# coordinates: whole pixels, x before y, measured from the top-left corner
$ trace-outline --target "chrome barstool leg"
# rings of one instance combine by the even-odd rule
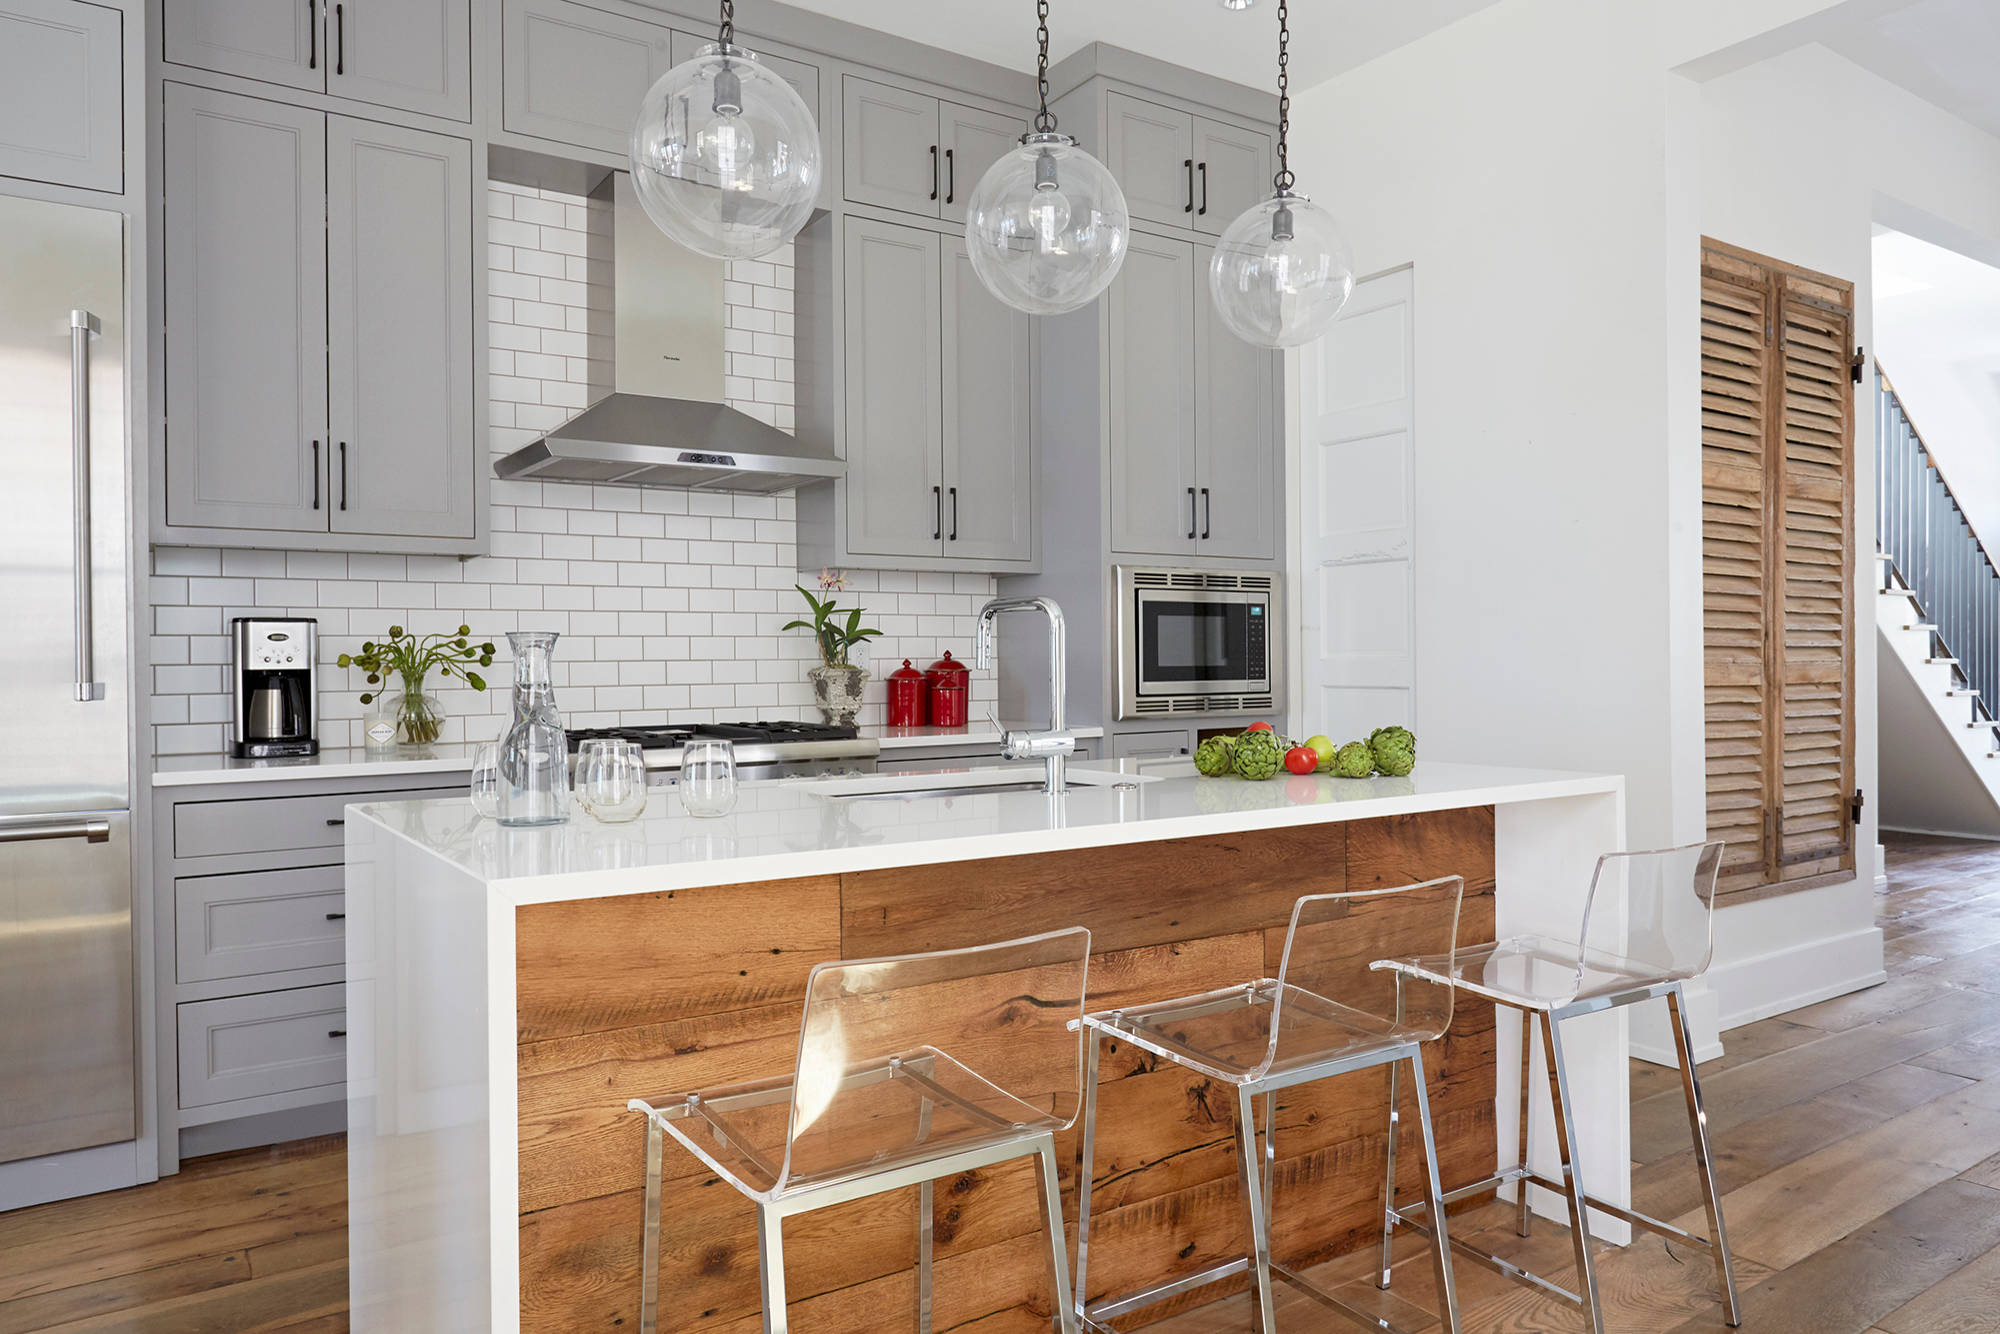
[[[1519,1149],[1518,1163],[1524,1170],[1528,1167],[1530,1149],[1532,1072],[1531,1067],[1533,1022],[1531,1013],[1524,1008],[1521,1013],[1521,1040],[1522,1044]],[[1517,1234],[1524,1239],[1530,1237],[1532,1214],[1532,1184],[1524,1179],[1517,1182]]]
[[[781,1215],[771,1206],[760,1204],[757,1211],[759,1242],[759,1270],[764,1334],[788,1334],[788,1319],[783,1262]]]
[[[1042,1218],[1048,1243],[1056,1328],[1063,1334],[1079,1334],[1079,1320],[1069,1280],[1069,1260],[1066,1248],[1053,1136],[1045,1134],[1039,1138],[1036,1153]]]
[[[920,1183],[919,1196],[918,1258],[919,1283],[918,1334],[933,1334],[933,1181],[927,1179]]]
[[[1724,1225],[1705,1116],[1693,1052],[1692,1037],[1685,1012],[1683,986],[1676,982],[1666,994],[1676,1045],[1689,1121],[1698,1165],[1709,1230],[1727,1325],[1740,1326],[1740,1307]]]
[[[1399,1116],[1401,1061],[1389,1063],[1389,1081],[1388,1096],[1389,1110],[1386,1155],[1386,1182],[1384,1192],[1384,1220],[1378,1286],[1383,1291],[1389,1290],[1392,1278],[1392,1249],[1396,1226],[1397,1186],[1397,1147]]]
[[[662,1183],[663,1132],[660,1124],[649,1117],[646,1162],[645,1216],[643,1232],[641,1299],[639,1326],[640,1334],[656,1334],[659,1251],[659,1223]]]
[[[1584,1201],[1580,1167],[1569,1125],[1571,1106],[1566,1066],[1562,1055],[1553,1014],[1542,1012],[1541,1023],[1563,1186],[1567,1203],[1581,1294],[1593,1334],[1603,1334],[1604,1328],[1600,1300],[1591,1251],[1587,1207]]]
[[[1442,1334],[1456,1334],[1460,1323],[1446,1219],[1446,1208],[1427,1089],[1427,1081],[1420,1048],[1412,1047],[1410,1059],[1426,1161],[1426,1194],[1433,1234],[1434,1273],[1438,1296],[1438,1316]]]
[[[1100,1058],[1100,1031],[1092,1025],[1088,1030],[1077,1169],[1078,1211],[1078,1226],[1075,1256],[1074,1297],[1076,1311],[1080,1314],[1088,1300],[1087,1275],[1095,1131],[1098,1097],[1098,1077]]]
[[[1277,1334],[1271,1275],[1269,1219],[1261,1187],[1262,1173],[1258,1159],[1254,1113],[1254,1095],[1245,1087],[1238,1092],[1238,1125],[1237,1129],[1239,1174],[1253,1242],[1251,1257],[1253,1283],[1252,1290],[1261,1334]]]

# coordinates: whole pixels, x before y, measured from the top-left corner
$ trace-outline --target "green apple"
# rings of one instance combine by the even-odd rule
[[[1318,756],[1318,769],[1323,772],[1329,769],[1332,759],[1338,748],[1326,735],[1314,735],[1303,744]]]

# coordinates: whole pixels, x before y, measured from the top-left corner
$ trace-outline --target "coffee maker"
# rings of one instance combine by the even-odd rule
[[[318,753],[317,722],[316,624],[311,618],[234,618],[233,622],[232,751],[236,757],[259,758],[314,755]]]

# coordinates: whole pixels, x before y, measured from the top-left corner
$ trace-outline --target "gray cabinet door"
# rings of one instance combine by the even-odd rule
[[[1000,303],[986,290],[973,271],[964,236],[944,237],[942,285],[943,373],[943,479],[945,487],[945,552],[948,556],[1026,562],[1034,557],[1034,409],[1031,318]]]
[[[668,28],[592,9],[564,0],[506,0],[502,13],[502,119],[505,130],[619,155],[627,154],[634,121],[645,93],[671,65],[672,33]]]
[[[1131,217],[1183,228],[1194,226],[1195,184],[1192,114],[1117,93],[1106,93],[1108,127],[1105,163],[1123,188]]]
[[[944,181],[938,214],[949,221],[964,221],[969,199],[991,165],[1016,147],[1026,127],[1019,118],[944,102],[941,107],[940,134]]]
[[[117,9],[73,0],[0,0],[0,174],[112,192],[122,190],[122,17]]]
[[[325,90],[327,65],[318,0],[163,0],[164,55],[168,62],[314,91]]]
[[[469,0],[331,0],[329,6],[327,91],[344,98],[464,121],[471,119]]]
[[[174,526],[324,531],[327,448],[325,178],[325,117],[315,111],[170,83],[165,85],[165,189],[167,422],[165,436],[167,521]]]
[[[876,555],[940,556],[944,551],[941,405],[940,236],[935,233],[851,216],[846,222],[847,471],[845,486],[849,550]]]
[[[939,126],[940,103],[934,98],[850,76],[843,78],[843,133],[845,198],[849,201],[933,217],[938,216],[942,192],[942,166]]]
[[[1273,193],[1272,142],[1270,136],[1199,117],[1194,122],[1194,154],[1197,164],[1196,229],[1219,236],[1239,215]]]
[[[1123,553],[1188,555],[1197,549],[1196,406],[1194,333],[1195,247],[1189,242],[1159,238],[1134,231],[1119,279],[1107,290],[1108,330],[1111,536],[1113,549]]]
[[[474,537],[474,503],[472,218],[470,145],[465,140],[335,116],[327,127],[328,360],[334,473],[329,518],[334,532],[454,538]]]
[[[1218,318],[1206,275],[1211,249],[1204,246],[1195,249],[1195,373],[1198,497],[1201,503],[1198,554],[1266,560],[1277,556],[1276,490],[1279,465],[1276,396],[1281,353],[1248,345],[1232,333]]]

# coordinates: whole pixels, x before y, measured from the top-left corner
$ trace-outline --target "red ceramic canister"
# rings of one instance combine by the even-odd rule
[[[910,660],[906,659],[900,669],[891,673],[887,679],[888,687],[887,722],[891,727],[913,727],[926,725],[929,717],[927,680],[925,674],[912,667]]]
[[[926,674],[930,704],[930,724],[941,727],[965,727],[969,722],[969,670],[946,650],[943,657],[928,668]]]

